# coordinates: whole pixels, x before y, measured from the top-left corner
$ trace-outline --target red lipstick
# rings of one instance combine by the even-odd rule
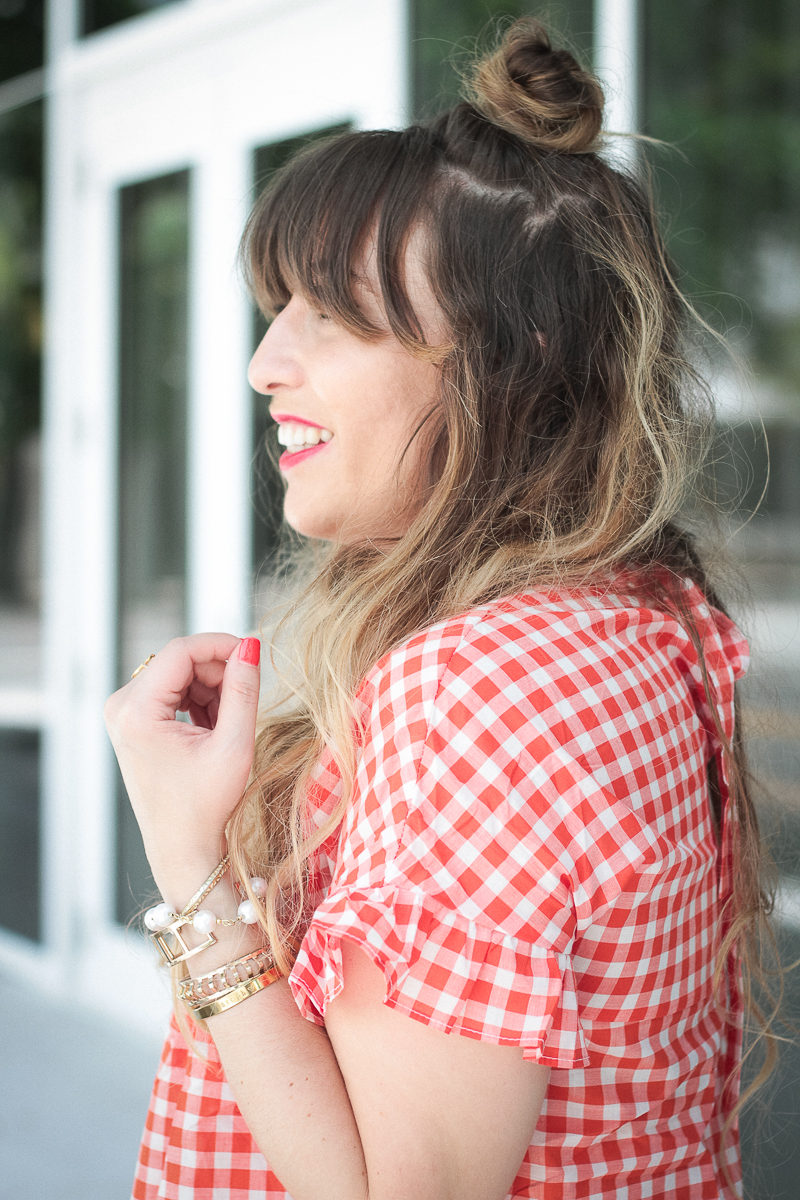
[[[324,450],[330,443],[322,442],[306,449],[293,452],[286,451],[280,455],[278,462],[279,468],[283,471],[287,470],[311,456]]]
[[[272,420],[278,424],[293,423],[319,429],[325,428],[317,423],[302,417],[281,412],[270,414]]]

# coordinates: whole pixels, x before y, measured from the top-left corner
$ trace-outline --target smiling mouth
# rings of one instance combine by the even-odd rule
[[[333,437],[332,432],[319,426],[309,425],[289,421],[279,423],[277,434],[278,443],[285,448],[287,455],[291,456],[329,443]]]

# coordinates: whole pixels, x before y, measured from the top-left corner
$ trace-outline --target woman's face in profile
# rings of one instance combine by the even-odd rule
[[[251,360],[248,377],[253,389],[271,397],[269,413],[279,426],[280,466],[286,485],[284,508],[287,523],[304,536],[344,542],[394,539],[405,532],[419,508],[427,476],[424,434],[411,440],[420,423],[436,404],[440,368],[411,354],[390,331],[380,303],[373,253],[366,258],[355,290],[366,316],[385,332],[373,340],[363,339],[321,311],[299,291],[275,317]],[[425,330],[436,327],[434,303],[412,243],[406,261],[406,289]]]

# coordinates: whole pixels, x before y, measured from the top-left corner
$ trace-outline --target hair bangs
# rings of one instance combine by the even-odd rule
[[[375,296],[393,333],[406,343],[425,344],[420,324],[406,291],[404,279],[404,255],[411,231],[420,221],[436,159],[433,146],[420,162],[417,130],[349,132],[306,148],[278,170],[259,198],[245,227],[240,250],[240,263],[247,286],[262,311],[272,316],[298,291],[327,313],[361,336],[371,339],[385,330],[364,310],[363,289],[370,286],[365,270],[373,238],[379,294]]]
[[[426,346],[420,323],[405,287],[404,258],[411,232],[425,220],[432,183],[439,159],[430,136],[419,128],[401,131],[387,130],[343,133],[303,150],[275,173],[256,202],[242,236],[240,255],[241,272],[255,301],[267,316],[273,316],[297,291],[361,337],[376,337],[386,330],[364,311],[363,290],[375,288],[365,271],[373,253],[378,286],[377,299],[392,332],[407,345]]]

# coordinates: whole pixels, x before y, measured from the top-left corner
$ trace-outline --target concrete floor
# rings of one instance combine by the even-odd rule
[[[62,1003],[37,996],[0,974],[0,1010],[2,1014],[2,1088],[0,1102],[0,1200],[128,1200],[141,1131],[161,1043],[88,1013],[68,1011]]]

